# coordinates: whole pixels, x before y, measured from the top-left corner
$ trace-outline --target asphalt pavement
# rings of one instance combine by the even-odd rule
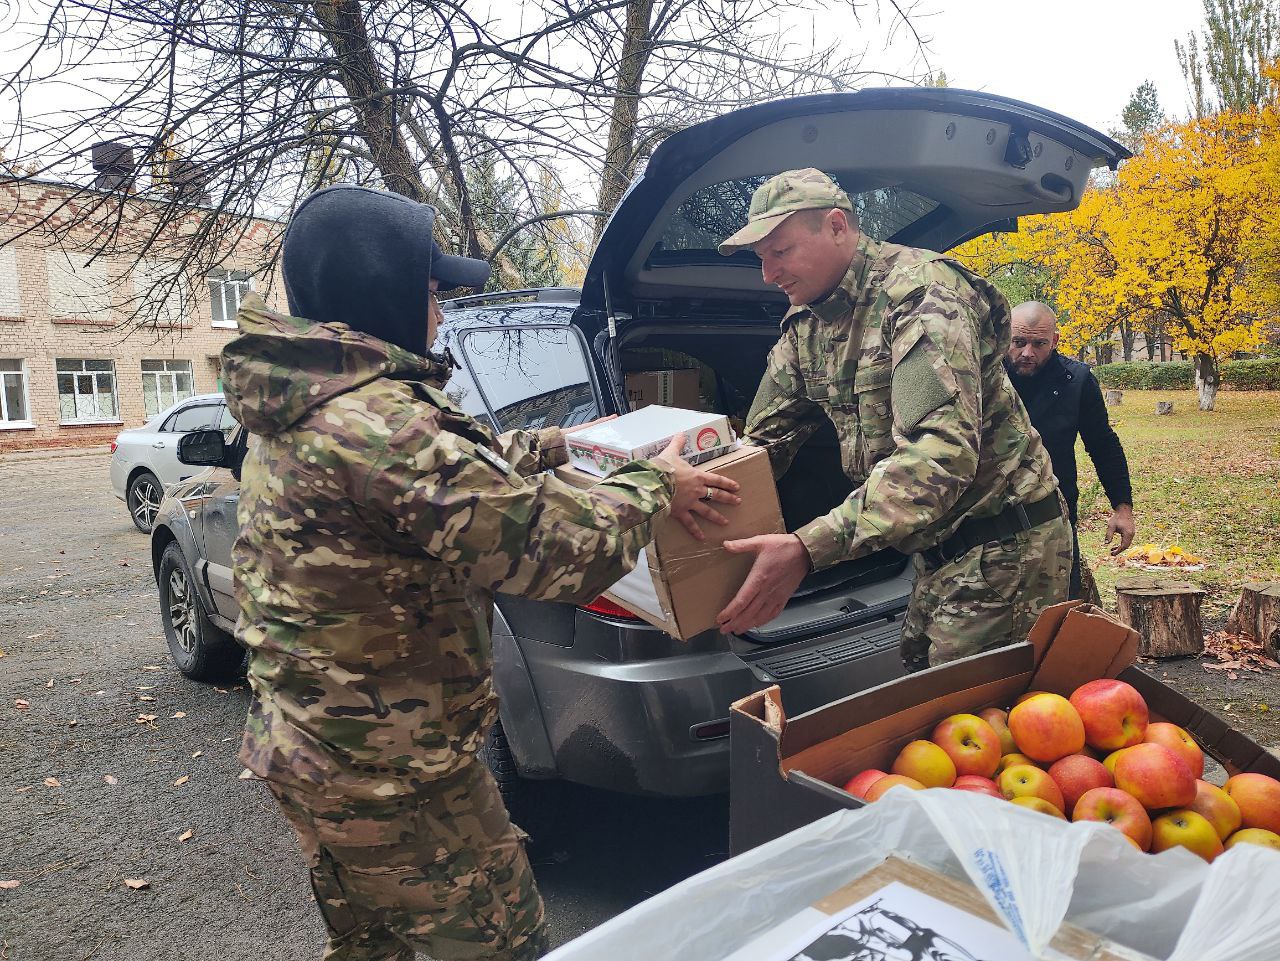
[[[221,688],[189,682],[171,666],[162,634],[148,545],[110,490],[106,449],[98,456],[51,453],[0,458],[0,961],[311,961],[320,957],[324,935],[294,839],[260,781],[244,779],[235,755],[250,695],[242,685]],[[727,801],[723,798],[676,800],[627,797],[561,785],[540,785],[529,812],[540,825],[532,853],[555,943],[562,943],[727,855]]]

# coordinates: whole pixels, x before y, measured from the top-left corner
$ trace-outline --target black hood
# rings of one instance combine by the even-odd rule
[[[434,208],[399,195],[350,185],[338,185],[312,193],[295,210],[283,239],[282,271],[291,314],[319,323],[341,323],[422,356],[426,351],[428,297],[432,263]]]

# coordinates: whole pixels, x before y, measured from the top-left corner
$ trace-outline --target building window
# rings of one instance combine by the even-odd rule
[[[19,290],[16,250],[13,246],[0,247],[0,318],[21,318],[21,304]]]
[[[62,423],[114,422],[119,420],[115,386],[114,363],[109,360],[57,359],[56,365],[60,418]]]
[[[143,360],[141,364],[145,414],[150,418],[194,394],[191,361],[169,360]]]
[[[47,256],[49,283],[49,309],[54,320],[108,325],[111,321],[110,299],[107,283],[107,266],[104,260],[86,254],[60,251],[48,251]]]
[[[186,323],[190,293],[186,278],[181,273],[181,267],[176,263],[144,258],[135,264],[132,276],[136,299],[136,307],[142,311],[141,318],[162,327],[181,327]]]
[[[212,327],[237,328],[236,315],[244,297],[251,289],[250,276],[246,271],[215,269],[208,274],[208,285],[210,290],[212,323]]]
[[[26,375],[23,361],[14,359],[0,359],[0,427],[29,426],[30,422],[26,383]]]

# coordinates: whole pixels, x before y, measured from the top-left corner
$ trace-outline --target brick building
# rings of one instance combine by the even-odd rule
[[[284,308],[283,287],[277,274],[264,284],[261,269],[279,238],[281,223],[269,220],[238,221],[237,240],[219,268],[191,282],[193,297],[170,296],[149,324],[139,328],[120,305],[132,297],[146,297],[162,255],[145,259],[132,272],[133,255],[89,257],[106,218],[120,213],[117,203],[101,204],[102,194],[58,184],[0,178],[0,452],[41,447],[106,445],[122,428],[137,426],[181,398],[219,390],[219,350],[236,335],[235,312],[248,290],[259,290],[273,307]],[[156,218],[157,202],[140,197],[127,200],[120,235],[124,247],[144,236]],[[177,249],[181,224],[156,249]],[[91,213],[96,201],[102,213]]]

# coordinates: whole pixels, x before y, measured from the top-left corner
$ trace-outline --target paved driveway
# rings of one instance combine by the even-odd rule
[[[169,663],[160,625],[147,544],[109,488],[106,450],[99,456],[49,456],[0,459],[0,839],[0,881],[19,881],[17,888],[0,888],[0,961],[236,961],[312,961],[321,955],[322,931],[295,843],[260,782],[241,779],[235,755],[249,694],[243,687],[215,688],[188,682]],[[544,803],[556,814],[556,826],[544,831],[533,852],[556,944],[571,938],[656,892],[724,858],[727,847],[727,804],[720,798],[679,801],[636,799],[580,789],[548,790]],[[147,887],[134,891],[126,881],[146,881]]]

